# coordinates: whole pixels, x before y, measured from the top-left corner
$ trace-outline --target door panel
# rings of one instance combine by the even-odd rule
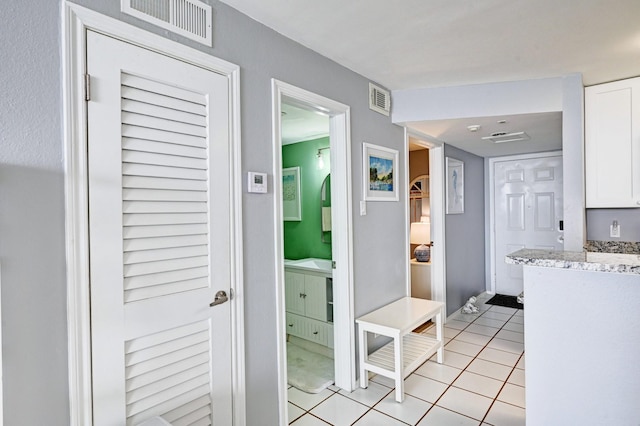
[[[175,425],[231,424],[232,415],[230,303],[209,307],[217,290],[230,290],[230,205],[228,81],[225,76],[89,31],[87,37],[87,64],[92,86],[91,100],[88,104],[89,151],[89,224],[91,260],[91,315],[94,424],[99,425],[135,424],[158,414]]]
[[[517,295],[523,290],[522,265],[508,265],[503,261],[506,255],[523,248],[542,248],[552,250],[563,250],[562,233],[559,229],[559,222],[562,218],[562,156],[553,156],[528,159],[494,162],[494,178],[495,256],[495,287],[498,294]]]

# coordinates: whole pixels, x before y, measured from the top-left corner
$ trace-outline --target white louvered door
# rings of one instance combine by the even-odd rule
[[[523,291],[522,265],[505,264],[505,255],[524,248],[551,250],[563,250],[563,234],[559,224],[563,217],[562,156],[553,156],[507,161],[498,161],[494,163],[495,225],[495,251],[496,293],[517,296]]]
[[[218,289],[229,293],[231,274],[229,99],[227,78],[204,69],[89,31],[87,38],[87,65],[91,80],[91,99],[88,103],[89,161],[89,196],[92,360],[94,425],[134,425],[154,416],[161,416],[174,425],[232,425],[231,331],[229,302],[209,307]]]

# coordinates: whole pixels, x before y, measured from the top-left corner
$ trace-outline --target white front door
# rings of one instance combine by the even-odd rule
[[[494,162],[494,207],[495,229],[495,290],[497,294],[518,295],[523,291],[522,266],[506,264],[504,260],[506,255],[523,248],[530,248],[552,250],[563,250],[563,240],[561,224],[563,215],[562,168],[562,156],[551,156],[518,160],[498,161]]]
[[[91,99],[88,103],[88,153],[93,409],[95,425],[134,425],[154,416],[161,416],[174,425],[232,425],[232,353],[229,302],[210,307],[215,293],[221,290],[230,293],[232,232],[230,209],[229,83],[226,76],[90,31],[87,36],[87,66],[91,84]]]

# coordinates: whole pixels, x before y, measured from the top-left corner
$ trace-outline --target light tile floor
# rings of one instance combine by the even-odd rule
[[[288,409],[289,423],[295,426],[336,425],[378,426],[411,425],[425,426],[470,425],[490,425],[497,426],[525,425],[524,324],[523,311],[484,304],[491,296],[482,294],[477,303],[481,313],[475,314],[453,314],[445,326],[445,351],[443,364],[435,363],[435,356],[420,367],[405,380],[405,399],[401,404],[394,401],[394,381],[381,376],[372,376],[367,389],[359,388],[349,393],[332,386],[318,394],[308,394],[293,388],[288,389]],[[435,329],[429,328],[423,333],[435,335]]]

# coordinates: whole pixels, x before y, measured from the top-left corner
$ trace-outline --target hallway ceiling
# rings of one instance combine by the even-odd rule
[[[554,77],[581,72],[585,86],[640,75],[640,0],[485,0],[481,2],[455,2],[448,0],[406,0],[395,2],[384,0],[355,0],[346,2],[341,0],[307,1],[273,0],[221,0],[225,3],[282,34],[391,90],[452,86]],[[458,125],[462,134],[467,133],[466,123],[438,123],[431,128],[427,122],[421,128],[431,135],[440,128]],[[550,123],[533,116],[532,121],[537,126],[549,125],[549,129],[539,132],[547,135],[557,127],[557,117],[551,117]],[[527,126],[523,129],[534,139],[538,132]],[[437,138],[457,146],[459,141]]]

